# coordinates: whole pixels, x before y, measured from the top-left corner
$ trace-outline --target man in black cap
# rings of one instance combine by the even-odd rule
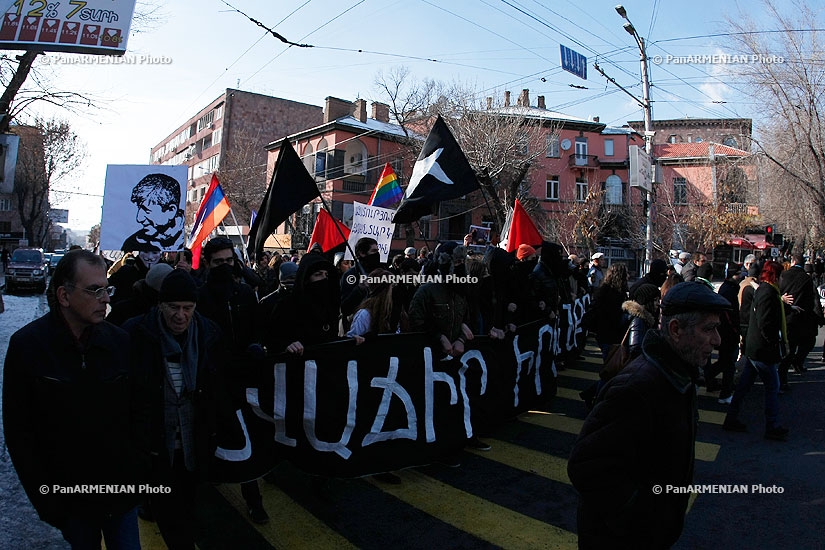
[[[198,484],[207,478],[209,463],[218,446],[227,449],[243,449],[245,438],[227,395],[222,370],[228,362],[228,344],[224,341],[219,325],[196,312],[197,288],[191,276],[183,270],[174,270],[163,279],[159,294],[159,303],[144,316],[131,319],[123,327],[132,337],[130,354],[141,387],[146,388],[150,407],[148,437],[152,463],[152,482],[172,488],[170,492],[150,495],[150,506],[164,540],[169,548],[194,549],[194,521],[195,495]]]
[[[643,352],[602,388],[572,451],[568,466],[570,480],[580,494],[578,528],[579,548],[669,548],[677,541],[682,531],[689,494],[674,493],[669,487],[685,487],[692,483],[697,415],[696,378],[720,340],[718,332],[720,312],[730,308],[729,302],[702,283],[679,283],[669,290],[661,304],[662,314],[661,329],[648,331],[642,345]]]

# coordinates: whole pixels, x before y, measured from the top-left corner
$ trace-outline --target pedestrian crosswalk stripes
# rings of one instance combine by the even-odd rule
[[[218,485],[216,496],[236,511],[242,527],[259,536],[272,549],[310,548],[316,549],[378,548],[401,545],[413,548],[434,547],[575,548],[576,493],[567,474],[567,453],[583,424],[586,411],[578,393],[596,379],[602,364],[598,349],[590,345],[574,368],[560,369],[557,393],[550,411],[529,411],[486,438],[493,448],[488,452],[467,450],[458,469],[435,466],[395,472],[401,479],[401,484],[391,484],[374,479],[324,481],[306,476],[289,464],[279,471],[274,484],[261,482],[261,492],[271,519],[267,525],[255,525],[250,520],[238,485]],[[164,549],[155,524],[140,521],[143,549]],[[720,445],[696,441],[696,460],[710,462],[716,460]],[[698,417],[703,424],[721,425],[725,413],[702,408]],[[531,490],[526,496],[522,487],[542,487],[547,497],[537,504]],[[427,538],[410,537],[420,528],[438,533]],[[389,540],[381,529],[397,529],[399,533]],[[704,405],[713,396],[704,395]]]
[[[262,484],[263,507],[270,511],[271,521],[264,525],[250,524],[275,548],[299,548],[307,542],[308,533],[311,533],[313,550],[344,550],[357,548],[345,538],[322,522],[278,488],[270,484]],[[241,494],[240,485],[222,484],[217,490],[236,508],[245,511],[246,505]]]
[[[724,423],[725,413],[717,411],[708,410],[699,408],[699,418],[700,422],[718,425],[720,426]],[[562,387],[558,387],[556,397],[563,399],[577,401],[581,401],[580,390]]]
[[[520,470],[544,477],[548,479],[570,485],[570,481],[566,471],[567,465],[567,459],[558,457],[545,453],[529,449],[519,445],[515,445],[498,439],[487,439],[492,448],[488,451],[481,451],[467,450],[486,459],[495,461]]]
[[[566,369],[559,372],[559,377],[569,377],[582,379],[595,381],[599,380],[598,372],[581,370],[577,369],[566,368]]]
[[[381,489],[431,515],[479,538],[501,547],[516,549],[530,549],[550,547],[561,549],[573,549],[577,547],[577,538],[575,534],[549,524],[542,522],[457,489],[417,471],[409,470],[400,473],[403,482],[398,485],[381,485]]]

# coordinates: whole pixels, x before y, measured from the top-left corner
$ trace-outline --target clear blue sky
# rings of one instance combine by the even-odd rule
[[[602,122],[617,126],[642,118],[641,108],[592,69],[595,60],[621,84],[641,96],[638,48],[614,8],[616,1],[534,0],[277,0],[228,0],[231,4],[293,41],[312,44],[315,48],[289,48],[219,0],[178,0],[161,6],[161,20],[153,27],[131,34],[128,45],[129,55],[166,57],[170,63],[121,65],[50,65],[44,68],[58,88],[71,89],[96,96],[99,108],[82,115],[67,115],[91,152],[83,174],[68,188],[93,195],[102,195],[106,164],[149,163],[149,149],[229,86],[322,106],[325,96],[353,99],[382,100],[374,84],[377,71],[404,65],[417,77],[460,82],[477,90],[481,97],[529,88],[532,101],[544,94],[548,108],[581,117],[599,116]],[[725,17],[738,14],[739,6],[706,0],[686,2],[633,0],[623,3],[638,32],[647,40],[649,56],[735,54],[724,37],[671,40],[726,31]],[[654,117],[757,117],[758,111],[737,89],[736,78],[730,77],[731,66],[662,64],[652,66]],[[83,232],[99,221],[102,198],[73,194],[54,206],[71,209],[69,226]],[[559,43],[589,57],[587,82],[559,69]],[[765,7],[743,4],[753,18],[764,18]],[[788,9],[789,1],[781,0],[779,10]]]

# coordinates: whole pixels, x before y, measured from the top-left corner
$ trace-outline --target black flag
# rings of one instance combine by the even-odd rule
[[[280,224],[314,198],[320,196],[316,182],[306,169],[288,139],[284,138],[281,144],[279,154],[271,182],[266,192],[256,218],[249,232],[249,245],[252,249],[257,258],[263,249],[265,241]]]
[[[439,116],[429,134],[414,167],[413,172],[401,203],[393,219],[393,223],[410,223],[430,213],[432,204],[466,195],[480,187],[474,172],[464,154],[443,119]]]

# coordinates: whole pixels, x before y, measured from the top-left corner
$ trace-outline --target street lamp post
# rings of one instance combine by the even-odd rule
[[[650,87],[648,67],[648,60],[644,40],[638,33],[628,17],[625,8],[621,5],[616,5],[615,10],[627,22],[622,26],[636,40],[640,53],[640,60],[643,85],[643,98],[642,105],[644,113],[645,131],[645,149],[652,161],[653,158],[653,138],[652,109],[650,97]],[[646,242],[645,261],[645,274],[649,271],[652,259],[653,239],[652,208],[654,196],[652,189],[652,182],[649,182],[652,190],[647,192]]]

